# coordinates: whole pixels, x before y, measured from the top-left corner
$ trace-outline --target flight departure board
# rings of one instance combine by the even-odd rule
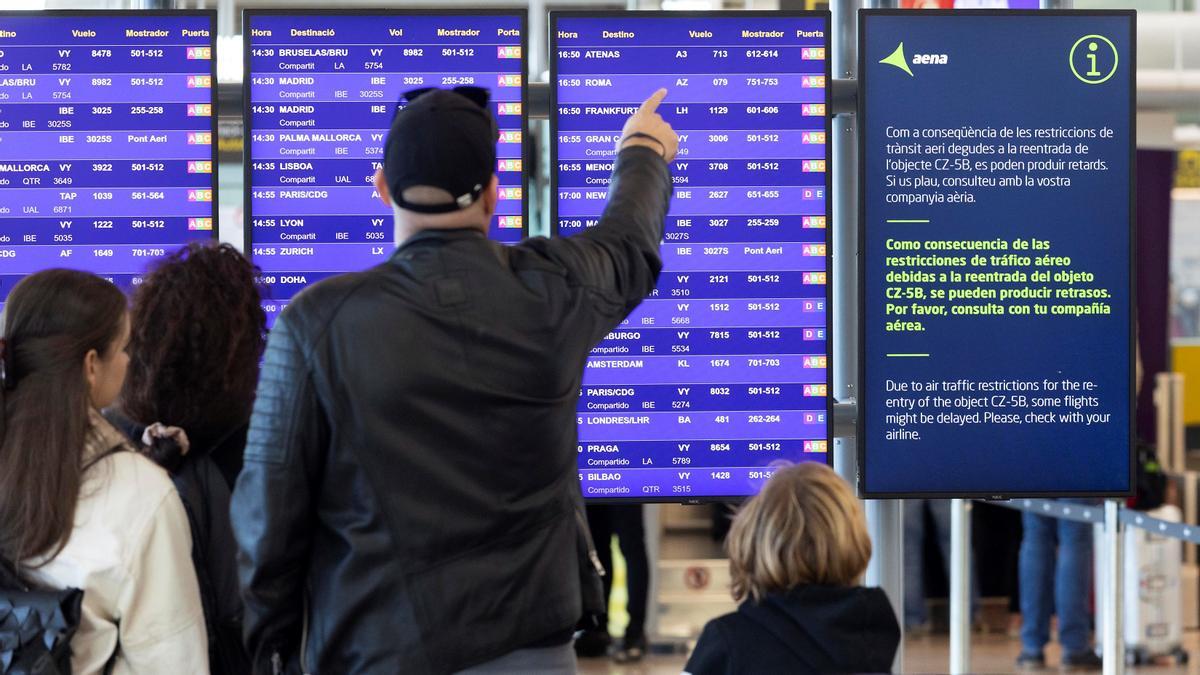
[[[658,87],[669,89],[659,111],[680,135],[680,150],[671,168],[675,188],[665,227],[662,273],[657,288],[627,320],[596,347],[587,365],[579,408],[579,474],[586,498],[689,501],[754,495],[779,465],[803,461],[827,462],[831,412],[828,363],[829,301],[828,191],[828,13],[770,12],[640,13],[552,13],[552,114],[555,125],[553,218],[559,236],[571,236],[597,223],[605,205],[616,144],[625,119]]]
[[[45,12],[0,12],[0,303],[24,276],[51,267],[68,267],[98,273],[127,291],[138,283],[148,264],[190,240],[214,236],[215,136],[215,12]]]
[[[498,205],[489,236],[506,244],[522,240],[526,230],[524,161],[526,41],[524,12],[491,13],[307,11],[303,13],[247,10],[244,14],[246,136],[247,244],[273,298],[265,304],[270,322],[303,287],[339,273],[363,270],[386,260],[394,249],[392,212],[379,201],[371,180],[383,158],[384,139],[405,92],[423,88],[481,87],[490,90],[490,108],[500,131],[497,148]]]

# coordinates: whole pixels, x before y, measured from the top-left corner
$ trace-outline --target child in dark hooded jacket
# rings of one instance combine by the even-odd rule
[[[741,603],[737,611],[708,622],[684,670],[692,675],[838,673],[890,673],[900,638],[900,629],[889,600],[880,589],[859,586],[872,552],[862,508],[848,485],[824,464],[806,463],[778,470],[759,495],[748,501],[736,515],[726,543],[730,559],[733,597]]]

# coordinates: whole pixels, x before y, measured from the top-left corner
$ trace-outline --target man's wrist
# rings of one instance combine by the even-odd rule
[[[645,147],[652,150],[661,157],[663,157],[663,145],[657,139],[641,137],[632,137],[621,140],[623,141],[619,144],[618,152],[627,148],[634,147]]]

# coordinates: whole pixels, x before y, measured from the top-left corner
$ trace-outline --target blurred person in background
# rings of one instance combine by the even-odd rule
[[[1062,648],[1062,665],[1069,670],[1101,670],[1102,662],[1093,649],[1091,637],[1091,614],[1089,605],[1092,585],[1092,528],[1090,524],[1022,512],[1023,535],[1020,553],[1020,590],[1022,622],[1020,636],[1022,649],[1017,662],[1019,668],[1042,669],[1046,664],[1043,648],[1049,642],[1051,616],[1057,614],[1059,642]],[[1063,500],[1071,503],[1094,504],[1099,502],[1084,500]]]
[[[863,510],[852,489],[831,468],[819,463],[804,463],[777,470],[759,494],[748,500],[735,516],[727,541],[734,599],[740,603],[737,611],[709,621],[684,669],[689,675],[786,674],[848,672],[890,672],[902,634],[891,605],[882,589],[861,587],[872,549]]]
[[[932,626],[928,613],[925,590],[926,556],[927,537],[933,537],[941,554],[941,567],[948,581],[950,577],[951,543],[951,499],[904,499],[903,504],[904,530],[904,566],[905,570],[904,601],[904,615],[906,636],[921,636],[931,632]],[[970,615],[973,623],[978,615],[979,595],[979,581],[974,556],[971,556],[971,583]],[[926,527],[927,522],[933,524],[932,531]]]
[[[33,582],[53,588],[83,589],[81,624],[71,643],[73,672],[84,675],[147,673],[207,674],[209,669],[205,624],[191,552],[192,544],[185,509],[167,473],[132,448],[125,437],[99,413],[117,399],[126,378],[130,326],[126,296],[112,284],[96,276],[72,270],[46,270],[23,279],[7,298],[0,352],[0,410],[0,556]]]
[[[1017,662],[1019,668],[1040,669],[1046,666],[1044,647],[1049,642],[1051,615],[1057,616],[1059,642],[1062,648],[1061,666],[1069,670],[1101,670],[1103,663],[1092,643],[1091,614],[1093,527],[1088,523],[1048,517],[1022,511],[1023,536],[1020,553],[1021,649]],[[1135,395],[1140,393],[1144,374],[1139,348],[1135,339]],[[1098,505],[1099,499],[1061,500],[1084,505]]]
[[[116,414],[108,417],[133,439],[145,441],[144,450],[170,474],[186,508],[194,543],[192,553],[204,607],[213,675],[240,675],[251,670],[242,639],[242,607],[237,580],[236,545],[230,523],[230,495],[240,469],[261,357],[265,346],[265,318],[254,266],[229,244],[193,242],[158,263],[135,292],[131,314],[130,365]],[[155,421],[185,431],[187,444],[164,442]]]
[[[636,662],[644,657],[647,647],[645,631],[649,581],[649,565],[645,541],[644,512],[642,504],[593,504],[586,507],[589,528],[602,566],[609,571],[613,570],[611,540],[615,535],[626,565],[627,611],[629,618],[622,641],[612,655],[618,663]],[[576,653],[582,657],[605,656],[611,643],[606,616],[600,619],[598,628],[586,631],[575,641]],[[603,577],[606,607],[612,594],[613,576],[610,572]]]

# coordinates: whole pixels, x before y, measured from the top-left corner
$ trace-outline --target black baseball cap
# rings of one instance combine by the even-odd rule
[[[384,176],[393,202],[401,208],[422,213],[448,213],[472,206],[487,185],[496,167],[496,144],[499,138],[498,126],[488,110],[489,91],[478,87],[458,87],[453,90],[427,88],[406,92],[403,97],[406,102],[395,114],[384,147]],[[414,204],[403,200],[404,190],[418,186],[426,186],[443,189],[454,197],[454,201],[440,204]]]

